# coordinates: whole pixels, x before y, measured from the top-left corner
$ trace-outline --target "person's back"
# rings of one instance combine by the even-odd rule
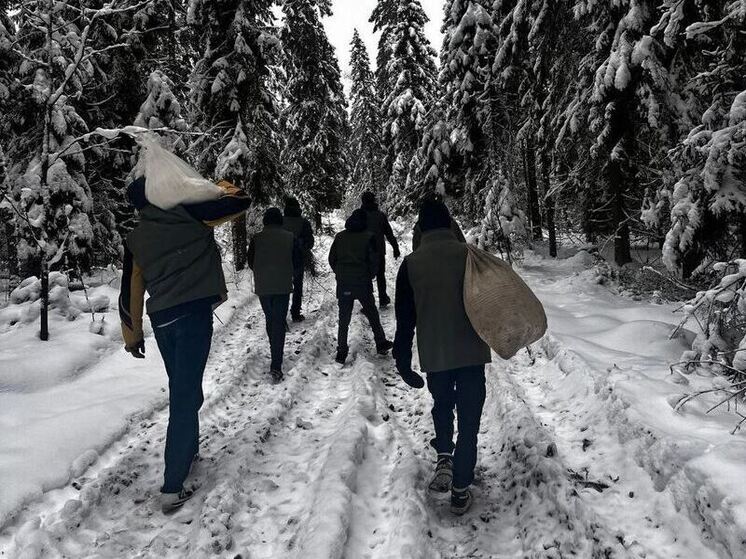
[[[252,240],[254,245],[254,252],[250,257],[255,280],[255,291],[257,295],[267,295],[290,294],[293,289],[293,253],[295,242],[293,234],[278,225],[265,225],[264,229],[255,235]]]
[[[416,329],[422,369],[431,372],[483,364],[490,361],[490,350],[474,329],[466,314],[463,299],[464,276],[468,249],[465,243],[459,241],[450,229],[437,229],[423,234],[420,248],[405,258],[408,275],[414,294],[417,316]]]
[[[374,193],[367,191],[361,195],[361,208],[366,214],[367,225],[366,226],[367,230],[374,236],[378,260],[378,272],[376,275],[378,291],[379,301],[381,308],[385,308],[390,303],[390,299],[387,293],[386,280],[386,239],[391,244],[395,259],[399,258],[400,254],[398,242],[394,234],[387,216],[379,208]]]
[[[294,267],[292,304],[290,311],[293,322],[299,322],[305,319],[302,313],[302,308],[304,273],[305,269],[314,270],[312,251],[315,241],[310,221],[302,216],[300,204],[296,198],[286,197],[285,202],[283,221],[283,228],[293,234],[302,252],[303,259]]]
[[[376,261],[375,238],[371,232],[366,229],[365,225],[361,220],[351,217],[347,221],[345,230],[336,235],[330,254],[330,264],[336,276],[338,287],[352,287],[369,286],[377,270]]]

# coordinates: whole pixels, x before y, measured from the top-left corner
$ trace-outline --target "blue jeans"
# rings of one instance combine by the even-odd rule
[[[199,422],[198,413],[203,403],[202,380],[210,349],[213,330],[211,306],[204,306],[198,310],[160,327],[154,327],[154,333],[165,365],[169,380],[169,419],[166,438],[164,483],[161,492],[166,493],[175,493],[181,490],[189,472],[193,459],[199,448]]]
[[[259,296],[260,302],[265,315],[266,327],[270,345],[271,359],[270,370],[282,371],[287,325],[286,319],[290,302],[290,294],[283,294],[281,295],[265,295]]]
[[[438,454],[453,454],[453,486],[457,488],[466,488],[473,482],[475,465],[477,460],[477,441],[483,407],[486,398],[485,375],[485,366],[481,365],[431,373],[427,373],[427,384],[434,400],[432,411],[435,433],[435,437],[430,443]],[[456,409],[458,420],[458,438],[455,446],[453,441],[454,431],[454,408]]]

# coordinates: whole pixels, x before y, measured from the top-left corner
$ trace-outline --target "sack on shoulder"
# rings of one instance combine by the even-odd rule
[[[547,330],[547,321],[544,309],[540,301],[517,273],[506,262],[487,252],[469,244],[468,249],[464,285],[464,301],[466,312],[476,332],[502,359],[510,359],[521,349],[540,339]]]

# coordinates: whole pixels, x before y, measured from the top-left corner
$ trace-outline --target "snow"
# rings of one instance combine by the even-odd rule
[[[545,304],[551,330],[532,350],[489,366],[473,511],[461,518],[452,517],[446,501],[426,492],[433,461],[429,393],[410,389],[397,378],[391,359],[377,357],[367,324],[356,312],[351,329],[349,363],[342,368],[333,362],[337,310],[330,271],[307,283],[306,323],[290,325],[285,382],[273,387],[266,379],[268,352],[260,307],[245,278],[233,292],[217,330],[206,375],[200,459],[189,479],[199,490],[185,508],[168,518],[158,512],[154,500],[159,486],[166,419],[165,375],[150,335],[145,361],[133,360],[114,343],[101,351],[79,349],[85,334],[85,315],[70,323],[70,346],[91,359],[76,375],[49,385],[0,393],[0,504],[0,557],[124,556],[329,557],[585,557],[710,558],[743,556],[746,533],[746,490],[741,484],[746,438],[728,434],[736,418],[725,412],[705,415],[706,403],[696,401],[676,411],[681,394],[711,381],[707,376],[671,375],[667,365],[691,345],[690,332],[668,339],[680,320],[670,306],[631,301],[599,283],[591,255],[582,251],[561,260],[549,260],[527,250],[520,271]],[[395,329],[393,309],[381,311],[385,331],[391,336]],[[31,362],[48,347],[35,342],[35,356],[16,354],[14,363]],[[394,229],[405,247],[410,224],[394,223]],[[319,238],[319,256],[328,249],[330,237]],[[387,271],[393,286],[394,264]]]

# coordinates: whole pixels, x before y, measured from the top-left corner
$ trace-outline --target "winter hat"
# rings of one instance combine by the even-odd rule
[[[284,200],[284,205],[286,209],[289,208],[295,208],[300,209],[300,205],[298,200],[297,199],[297,198],[291,196],[287,196]]]
[[[423,201],[420,208],[418,222],[421,232],[425,233],[434,229],[445,228],[449,228],[451,223],[451,218],[450,213],[446,205],[440,200],[430,198]]]
[[[263,218],[263,225],[282,225],[283,221],[283,217],[281,212],[278,208],[274,207],[269,207],[265,212]]]
[[[376,198],[373,192],[369,191],[364,191],[361,197],[361,200],[363,205],[372,205],[376,203]]]

